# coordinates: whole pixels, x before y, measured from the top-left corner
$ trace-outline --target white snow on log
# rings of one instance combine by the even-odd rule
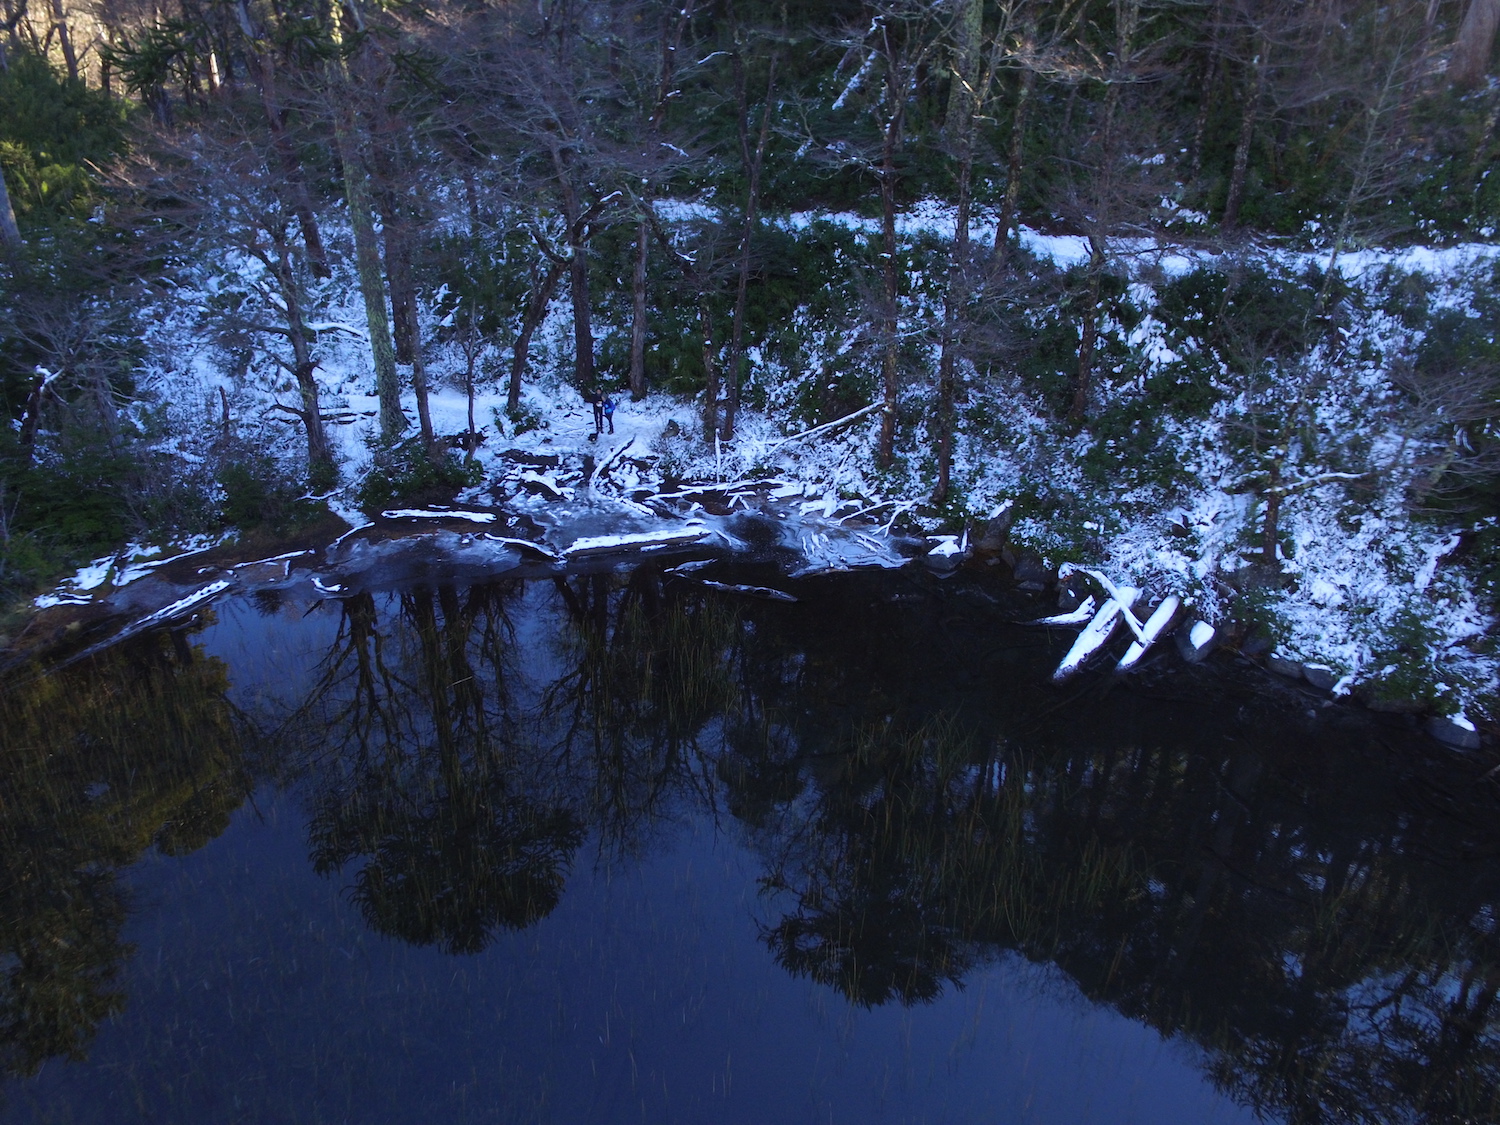
[[[797,597],[789,593],[772,588],[741,584],[737,585],[723,583],[704,579],[699,579],[701,585],[713,589],[784,602],[795,603],[799,601]]]
[[[37,609],[45,609],[63,605],[86,605],[92,603],[93,597],[83,594],[62,593],[58,594],[46,594],[40,595],[34,599],[33,604]]]
[[[1461,534],[1454,532],[1438,543],[1425,550],[1426,560],[1413,576],[1413,587],[1419,591],[1424,590],[1431,584],[1441,560],[1461,544]]]
[[[481,512],[462,510],[453,510],[447,511],[424,509],[394,509],[381,512],[382,518],[437,519],[457,519],[475,523],[492,523],[498,518],[494,512]]]
[[[599,461],[588,480],[588,486],[591,490],[598,486],[602,479],[617,465],[622,461],[626,453],[635,442],[635,437],[631,436],[626,442],[616,448],[603,459]]]
[[[927,554],[942,558],[961,556],[966,548],[966,543],[957,536],[950,535],[930,536],[927,541],[933,545]]]
[[[674,575],[683,576],[702,570],[714,565],[716,561],[714,558],[688,561],[666,570],[665,573]]]
[[[211,583],[197,591],[150,614],[134,623],[127,632],[134,633],[174,619],[208,601],[231,586],[231,580],[222,579]]]
[[[788,521],[782,535],[783,544],[799,552],[803,558],[803,564],[786,575],[793,578],[867,568],[893,569],[905,566],[909,560],[900,554],[890,540],[837,527],[820,530],[813,525],[795,523]]]
[[[563,550],[563,556],[569,559],[624,550],[633,550],[656,546],[672,546],[693,544],[713,534],[709,528],[695,527],[681,530],[638,533],[580,538]]]
[[[1216,632],[1213,626],[1201,620],[1190,619],[1175,632],[1180,655],[1189,663],[1195,663],[1203,659],[1209,652],[1215,640]]]
[[[482,537],[486,540],[515,548],[523,552],[532,552],[550,560],[556,561],[559,557],[556,553],[543,545],[532,541],[518,538],[499,536],[487,533]]]
[[[312,583],[316,589],[325,594],[336,595],[344,592],[345,588],[343,585],[336,582],[330,585],[323,582],[319,576],[312,576]]]
[[[730,493],[751,490],[762,487],[777,487],[782,490],[792,488],[791,492],[773,492],[772,496],[800,494],[804,486],[800,481],[790,486],[777,478],[749,478],[738,481],[725,483],[706,483],[694,485],[672,492],[655,493],[649,498],[658,500],[681,499],[713,493]]]
[[[523,485],[530,484],[535,485],[552,494],[554,498],[561,499],[566,497],[566,493],[554,478],[529,470],[521,473],[519,479]]]
[[[339,331],[361,340],[368,340],[368,335],[364,330],[353,325],[340,321],[329,321],[307,322],[306,327],[316,332],[323,331]]]
[[[1091,595],[1074,610],[1027,622],[1027,624],[1045,626],[1062,626],[1083,625],[1092,618],[1098,606],[1097,599]]]
[[[77,573],[67,584],[81,590],[90,590],[96,588],[106,580],[115,560],[111,557],[96,561],[80,569]]]
[[[239,566],[250,566],[257,565],[261,563],[268,563],[289,560],[313,553],[312,549],[302,549],[288,552],[263,559],[250,561]]]
[[[1078,671],[1084,663],[1104,646],[1116,630],[1122,617],[1139,596],[1140,591],[1132,587],[1118,587],[1116,596],[1107,600],[1089,624],[1081,633],[1060,664],[1053,677],[1054,682],[1063,682]]]
[[[1181,606],[1181,599],[1174,595],[1166,598],[1151,615],[1145,623],[1141,637],[1133,642],[1117,666],[1117,671],[1124,672],[1132,670],[1140,661],[1151,646],[1174,620]]]
[[[1122,619],[1139,641],[1144,640],[1144,626],[1130,611],[1130,606],[1139,595],[1139,590],[1132,587],[1118,587],[1102,572],[1095,569],[1079,567],[1059,569],[1059,578],[1065,580],[1069,573],[1080,572],[1091,576],[1101,585],[1110,599],[1120,603],[1123,607],[1121,611]],[[1121,596],[1124,590],[1133,590],[1131,598],[1127,601]]]

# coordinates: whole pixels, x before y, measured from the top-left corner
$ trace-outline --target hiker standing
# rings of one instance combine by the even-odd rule
[[[616,408],[616,399],[611,395],[605,395],[602,406],[603,417],[608,421],[609,433],[613,434],[615,432],[613,419]]]
[[[604,405],[604,397],[596,390],[590,389],[584,392],[585,400],[592,406],[593,412],[594,433],[593,438],[597,438],[603,429],[605,412]]]

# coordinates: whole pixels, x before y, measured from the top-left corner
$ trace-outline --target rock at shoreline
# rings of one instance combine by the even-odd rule
[[[1307,682],[1320,690],[1331,691],[1338,682],[1339,676],[1332,668],[1322,664],[1309,663],[1302,665],[1302,673]]]
[[[1480,735],[1474,725],[1462,715],[1455,716],[1432,716],[1426,724],[1426,730],[1433,737],[1446,745],[1463,750],[1478,750],[1481,745]]]
[[[1298,680],[1303,679],[1303,672],[1301,663],[1278,656],[1273,653],[1266,658],[1266,667],[1275,674],[1286,678]]]
[[[1216,647],[1218,640],[1218,632],[1214,627],[1199,619],[1189,618],[1176,630],[1175,639],[1179,652],[1185,661],[1191,664],[1200,662]]]

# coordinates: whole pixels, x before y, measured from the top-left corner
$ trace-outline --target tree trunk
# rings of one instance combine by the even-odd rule
[[[1281,463],[1277,461],[1271,465],[1262,532],[1262,563],[1268,567],[1279,569],[1278,547],[1279,537],[1279,514],[1283,496],[1277,489],[1281,481]]]
[[[1500,0],[1471,0],[1459,30],[1448,72],[1454,83],[1474,87],[1482,82],[1488,69],[1497,30],[1500,26]]]
[[[361,159],[352,102],[352,84],[344,59],[340,53],[334,71],[336,80],[332,94],[336,102],[333,115],[336,144],[341,163],[351,226],[355,242],[357,271],[365,309],[379,404],[379,417],[382,436],[387,441],[395,440],[406,428],[407,422],[401,408],[399,383],[386,304],[379,251],[374,230],[370,186]],[[342,48],[341,19],[335,21],[338,48]]]
[[[0,250],[9,255],[16,253],[22,247],[22,240],[12,206],[4,176],[3,167],[0,167]]]
[[[419,421],[420,434],[429,453],[436,447],[436,441],[430,413],[429,390],[425,365],[422,354],[420,331],[416,324],[414,292],[411,298],[412,310],[412,380]]]
[[[293,374],[298,386],[301,403],[300,415],[305,427],[308,445],[309,475],[315,484],[329,483],[336,476],[336,468],[322,423],[320,400],[315,374],[317,364],[312,358],[309,336],[301,310],[301,294],[287,245],[278,238],[279,283],[294,357]]]
[[[594,341],[591,328],[591,306],[587,264],[584,246],[580,238],[572,244],[569,262],[570,293],[574,322],[575,348],[575,380],[581,391],[598,389],[594,358]]]
[[[387,143],[377,148],[374,155],[379,188],[378,197],[383,226],[387,283],[390,291],[396,363],[412,366],[412,384],[422,440],[430,454],[435,449],[435,438],[430,415],[429,389],[423,357],[416,285],[412,265],[412,245],[415,210],[404,188],[409,182],[410,161],[406,160],[401,136],[385,112],[385,106],[376,100],[376,131]]]
[[[1381,142],[1381,122],[1390,106],[1389,96],[1397,85],[1395,67],[1387,72],[1378,100],[1365,109],[1366,125],[1361,145],[1352,170],[1350,184],[1342,204],[1340,215],[1323,281],[1313,303],[1309,307],[1303,322],[1304,329],[1326,311],[1327,302],[1332,292],[1337,264],[1348,244],[1352,230],[1356,206],[1371,194],[1373,185],[1376,181],[1377,169],[1385,147]]]
[[[1081,325],[1081,336],[1073,398],[1067,417],[1070,424],[1077,426],[1082,424],[1086,416],[1091,391],[1096,349],[1102,275],[1105,262],[1103,252],[1095,246],[1089,263],[1087,294]]]
[[[747,168],[748,186],[740,250],[740,260],[731,332],[726,401],[722,434],[726,440],[733,439],[739,403],[743,346],[743,333],[748,291],[748,283],[752,259],[752,242],[757,218],[765,153],[768,142],[772,103],[775,87],[777,60],[772,57],[758,139],[753,154],[748,148],[748,111],[741,100],[741,135],[742,155]]]
[[[25,453],[27,466],[33,461],[35,440],[44,399],[45,378],[40,375],[34,375],[18,435],[18,441]]]
[[[355,149],[350,126],[341,110],[336,131],[355,246],[358,277],[365,307],[373,362],[375,370],[381,432],[386,440],[395,440],[407,426],[400,404],[400,388],[386,307],[380,257],[374,230],[369,185]]]
[[[1027,120],[1037,74],[1029,64],[1022,70],[1013,117],[1008,154],[1006,187],[997,221],[993,257],[995,268],[999,271],[1005,269],[1009,246],[1009,234],[1017,218],[1020,185],[1024,164],[1024,144]]]
[[[1088,230],[1090,257],[1087,268],[1087,294],[1082,316],[1080,343],[1073,398],[1067,417],[1070,426],[1081,426],[1086,418],[1093,381],[1101,300],[1102,278],[1107,261],[1108,240],[1115,220],[1111,205],[1111,196],[1120,158],[1116,130],[1121,92],[1132,73],[1132,41],[1139,23],[1140,0],[1121,0],[1117,5],[1116,45],[1105,78],[1105,92],[1101,122],[1098,131],[1097,162],[1094,168],[1093,211]]]
[[[577,390],[586,395],[598,389],[594,361],[594,343],[591,327],[591,307],[587,261],[585,252],[587,220],[581,211],[578,196],[570,178],[566,160],[560,153],[554,157],[562,197],[564,216],[568,226],[570,296],[573,313],[575,344],[575,385]]]
[[[414,363],[416,328],[416,297],[410,262],[404,217],[397,214],[387,192],[382,194],[385,198],[381,207],[386,279],[390,294],[395,361],[399,365],[410,365]]]
[[[75,82],[79,79],[78,61],[73,45],[62,0],[50,0],[60,46],[63,54],[69,78]]]
[[[1205,68],[1199,93],[1200,101],[1195,118],[1188,163],[1188,181],[1190,185],[1196,184],[1202,170],[1203,144],[1213,100],[1212,96],[1219,77],[1219,52],[1217,47],[1212,47]]]
[[[551,260],[545,275],[535,287],[525,312],[514,348],[507,397],[507,409],[513,412],[519,409],[523,375],[527,360],[531,338],[544,317],[556,286],[567,266],[567,259]]]
[[[899,279],[895,222],[895,198],[896,180],[895,157],[900,127],[898,106],[888,121],[884,134],[880,183],[882,207],[883,283],[883,302],[880,314],[880,329],[882,340],[882,385],[883,403],[876,461],[883,468],[889,468],[894,462],[896,412],[899,392],[899,324],[898,313]]]
[[[705,377],[705,395],[703,407],[703,436],[706,443],[713,443],[718,436],[718,402],[720,391],[720,383],[714,346],[712,316],[707,292],[700,284],[698,302],[702,355]]]
[[[638,225],[636,251],[632,283],[632,313],[629,382],[632,400],[641,401],[646,395],[644,365],[644,358],[647,317],[647,282],[648,248],[650,234],[648,222],[643,218]]]
[[[959,19],[958,70],[955,86],[960,93],[950,100],[948,120],[954,128],[954,138],[958,167],[958,196],[955,220],[955,237],[950,259],[939,357],[937,424],[937,481],[933,496],[934,506],[946,504],[950,489],[954,446],[955,372],[958,321],[967,302],[970,246],[969,228],[973,135],[979,93],[976,69],[982,25],[982,0],[967,0]]]
[[[274,149],[285,180],[290,190],[290,201],[300,229],[312,271],[316,277],[329,278],[331,272],[299,158],[286,132],[285,123],[279,102],[276,65],[273,51],[262,52],[256,47],[250,52]],[[246,15],[245,22],[247,36],[252,32]]]
[[[1252,63],[1252,76],[1251,87],[1246,94],[1221,224],[1225,229],[1232,229],[1238,224],[1239,214],[1259,107],[1263,94],[1266,74],[1269,64],[1270,41],[1263,37]]]
[[[632,282],[632,304],[631,345],[628,376],[632,401],[642,401],[646,396],[644,357],[648,315],[647,304],[647,272],[651,234],[649,222],[643,217],[638,224],[635,261]],[[670,33],[663,29],[661,58],[659,63],[656,95],[647,127],[648,148],[653,153],[657,150],[658,138],[665,116],[674,81],[676,56],[683,35],[692,18],[695,0],[686,0],[676,13],[677,18]],[[648,205],[653,193],[649,177],[645,182],[643,191]]]
[[[466,332],[463,345],[466,360],[465,385],[467,404],[467,418],[468,426],[465,445],[468,456],[471,461],[478,446],[475,413],[475,388],[476,360],[480,344],[475,338],[477,330],[471,324]]]

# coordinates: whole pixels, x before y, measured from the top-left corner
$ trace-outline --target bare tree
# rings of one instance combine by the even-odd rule
[[[282,347],[265,348],[266,357],[292,378],[297,397],[295,403],[276,402],[271,410],[299,423],[305,432],[310,478],[319,486],[337,480],[337,467],[325,432],[313,345],[315,333],[307,318],[306,253],[292,235],[295,208],[280,190],[286,186],[269,168],[271,139],[250,120],[228,109],[211,122],[201,122],[190,136],[160,130],[144,140],[133,157],[119,169],[119,186],[142,200],[141,227],[173,245],[187,233],[202,250],[238,253],[260,265],[260,275],[248,274],[248,284],[259,300],[224,313],[238,331],[278,341]]]
[[[940,339],[937,412],[937,479],[932,502],[940,506],[948,500],[954,451],[955,405],[957,394],[955,370],[961,344],[962,320],[976,281],[969,231],[977,129],[982,115],[987,112],[997,73],[1003,65],[1018,64],[1022,73],[1012,130],[1009,176],[996,231],[995,250],[1001,270],[1018,194],[1025,116],[1038,68],[1030,63],[1035,54],[1036,22],[1026,0],[1009,0],[999,5],[992,30],[986,30],[984,4],[977,0],[953,0],[951,87],[944,129],[950,154],[957,164],[957,198],[954,241],[951,252]]]
[[[896,231],[896,204],[909,107],[921,77],[942,42],[944,13],[923,0],[895,0],[874,5],[869,25],[847,40],[846,60],[859,63],[832,107],[837,110],[861,96],[864,82],[874,69],[880,72],[880,90],[862,109],[875,124],[877,137],[871,153],[865,156],[848,143],[840,147],[876,179],[881,196],[881,291],[875,326],[880,343],[882,412],[877,451],[879,466],[888,467],[894,463],[897,406],[901,386],[899,320],[901,278]]]
[[[1098,42],[1089,42],[1099,31],[1092,26],[1082,29],[1073,76],[1081,83],[1098,88],[1098,100],[1083,111],[1089,114],[1084,137],[1067,139],[1074,151],[1065,164],[1068,175],[1058,209],[1086,237],[1090,255],[1084,267],[1083,292],[1079,306],[1080,340],[1067,421],[1076,427],[1084,423],[1093,392],[1104,278],[1114,255],[1113,241],[1129,230],[1143,230],[1165,187],[1167,173],[1156,155],[1160,149],[1151,123],[1158,115],[1145,108],[1141,93],[1145,84],[1161,76],[1159,61],[1161,39],[1152,37],[1154,13],[1144,0],[1113,0],[1112,27]]]
[[[574,384],[582,394],[598,392],[588,242],[614,206],[625,201],[626,195],[614,186],[633,164],[632,149],[612,135],[619,109],[625,100],[620,69],[603,44],[615,43],[609,7],[562,0],[535,13],[511,12],[504,42],[493,57],[483,61],[483,78],[499,95],[484,125],[514,156],[518,179],[534,207],[537,197],[550,201],[561,216],[574,329]]]
[[[322,238],[296,145],[288,127],[288,113],[282,97],[276,49],[266,41],[267,37],[262,27],[252,16],[247,0],[239,0],[235,10],[240,29],[246,41],[246,61],[260,94],[260,99],[275,151],[300,228],[311,268],[316,276],[325,278],[331,275]]]
[[[657,79],[646,131],[646,150],[642,155],[641,194],[649,207],[654,194],[653,176],[649,170],[660,163],[660,151],[665,144],[661,136],[667,113],[669,100],[675,92],[678,69],[678,56],[685,34],[693,19],[695,0],[684,0],[676,12],[664,16],[660,39],[660,56],[657,68]],[[632,280],[632,310],[630,355],[628,376],[632,399],[638,401],[645,397],[645,342],[647,327],[647,280],[649,249],[654,237],[649,219],[643,211],[637,223],[635,256]]]
[[[739,249],[739,263],[727,366],[727,386],[722,432],[725,439],[733,438],[741,391],[744,331],[753,248],[753,240],[757,225],[766,153],[773,113],[779,59],[774,54],[770,60],[758,131],[751,133],[745,61],[742,51],[737,50],[734,59],[738,135],[740,151],[747,182]]]
[[[363,61],[366,52],[365,27],[354,0],[340,4],[331,23],[334,51],[328,70],[329,82],[327,92],[355,245],[357,274],[365,307],[371,352],[375,371],[381,433],[388,442],[399,436],[408,425],[400,405],[400,385],[396,367],[379,251],[375,236],[372,197],[365,161],[365,145],[356,115],[355,80],[352,73]]]
[[[702,424],[703,440],[708,443],[716,442],[720,435],[719,397],[721,388],[717,357],[718,353],[712,309],[712,297],[721,273],[715,235],[720,231],[716,223],[710,225],[693,253],[688,253],[675,246],[652,207],[646,213],[654,234],[669,258],[675,262],[696,297],[702,361],[705,379]]]

